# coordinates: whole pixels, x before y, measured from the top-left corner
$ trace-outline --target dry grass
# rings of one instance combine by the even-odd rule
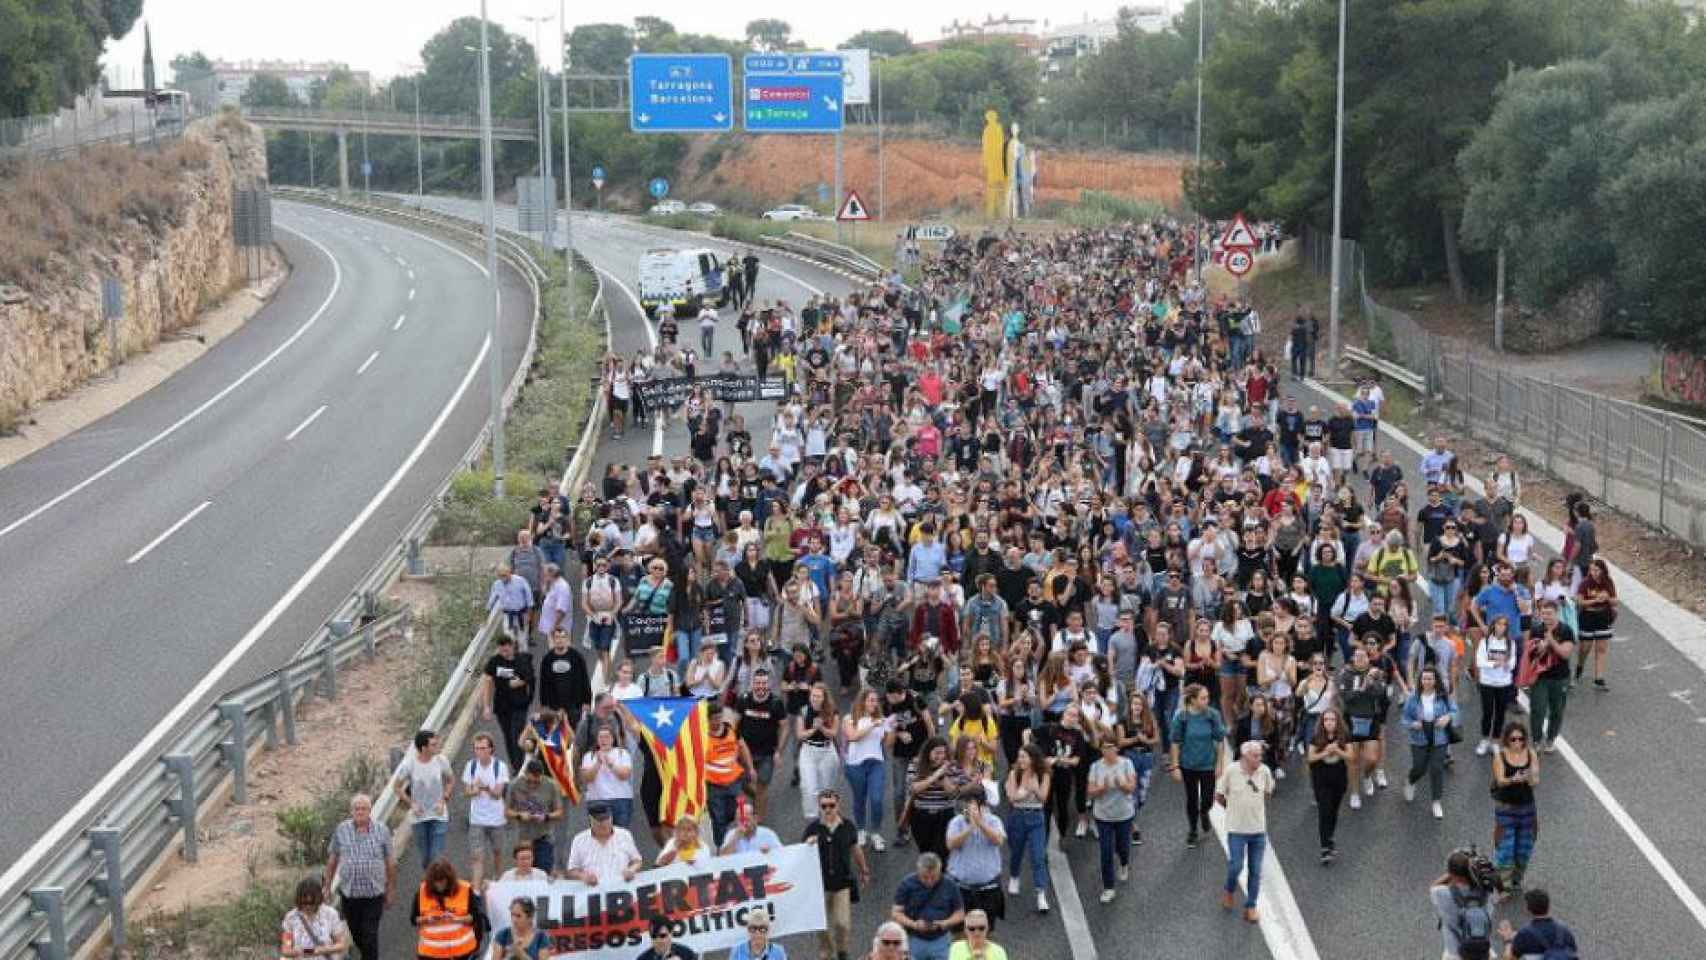
[[[183,203],[183,173],[205,169],[210,161],[209,147],[200,141],[182,140],[155,151],[115,146],[97,146],[84,151],[80,157],[18,167],[0,182],[0,281],[34,291],[44,288],[56,268],[68,272],[85,261],[91,251],[104,246],[125,221],[135,221],[157,236],[178,222]]]

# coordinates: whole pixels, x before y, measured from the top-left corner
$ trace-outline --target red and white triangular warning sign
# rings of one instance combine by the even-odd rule
[[[1240,211],[1235,217],[1231,225],[1221,239],[1221,246],[1225,248],[1244,247],[1254,248],[1258,246],[1257,238],[1244,216]]]
[[[868,210],[856,191],[850,190],[836,217],[840,221],[869,221],[871,218]]]

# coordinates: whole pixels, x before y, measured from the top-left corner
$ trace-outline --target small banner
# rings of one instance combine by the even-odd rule
[[[649,656],[653,649],[669,642],[671,638],[668,628],[668,614],[636,614],[623,615],[621,619],[624,650],[629,657]]]
[[[786,394],[785,379],[780,376],[772,376],[761,379],[754,374],[725,374],[718,373],[687,377],[675,377],[635,382],[632,386],[634,396],[648,407],[683,405],[695,386],[704,387],[711,398],[719,402],[741,402],[782,399]]]
[[[812,844],[795,844],[769,854],[750,853],[704,859],[694,864],[673,864],[641,873],[628,883],[593,886],[567,879],[492,882],[483,896],[493,932],[508,928],[510,905],[517,897],[535,902],[537,926],[551,939],[550,957],[574,957],[578,960],[631,960],[645,949],[652,925],[660,919],[671,923],[675,940],[704,956],[744,941],[746,916],[753,910],[764,910],[770,917],[772,939],[827,929],[819,855]]]

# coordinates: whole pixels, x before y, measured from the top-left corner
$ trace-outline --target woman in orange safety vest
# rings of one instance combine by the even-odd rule
[[[485,928],[484,912],[480,897],[467,882],[460,880],[448,859],[441,857],[429,864],[411,910],[411,921],[417,929],[417,956],[423,960],[465,960],[478,954],[480,938]]]

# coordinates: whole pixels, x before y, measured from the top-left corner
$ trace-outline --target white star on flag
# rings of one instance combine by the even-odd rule
[[[673,721],[673,712],[667,708],[660,705],[657,710],[651,716],[655,726],[660,728],[669,726]]]

